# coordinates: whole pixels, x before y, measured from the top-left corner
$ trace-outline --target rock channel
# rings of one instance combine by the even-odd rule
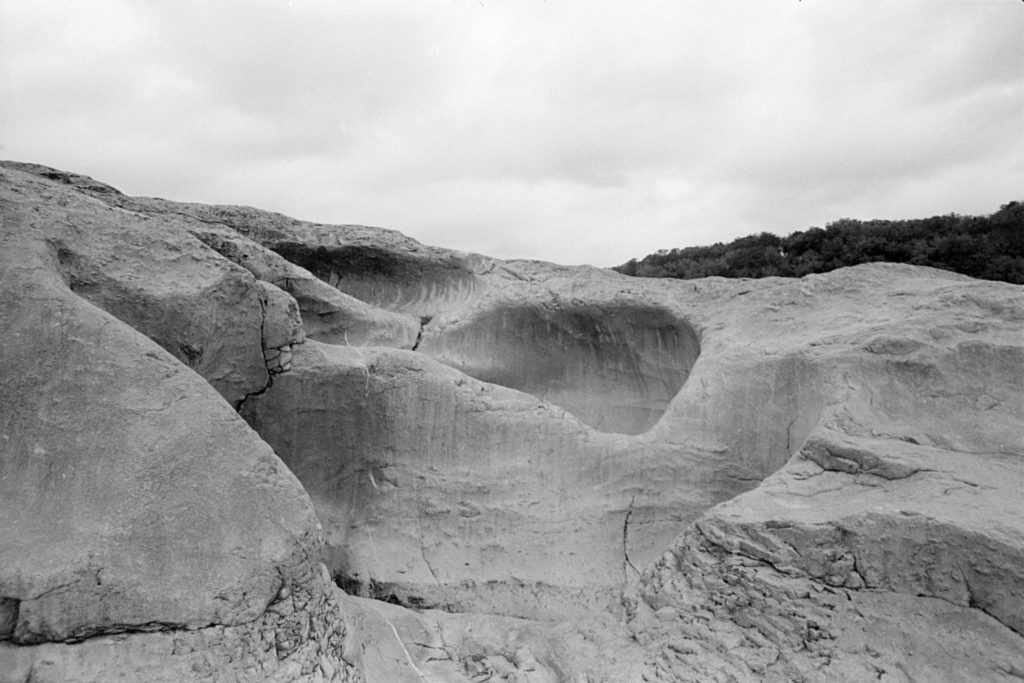
[[[412,681],[1019,680],[1024,674],[1024,288],[910,266],[874,264],[801,279],[665,281],[633,279],[600,269],[495,259],[424,246],[396,232],[357,226],[322,226],[244,207],[207,206],[128,196],[95,180],[37,165],[0,164],[0,312],[3,318],[0,398],[0,680],[326,680]]]

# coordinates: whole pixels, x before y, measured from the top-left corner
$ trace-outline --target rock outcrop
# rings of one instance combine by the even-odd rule
[[[15,680],[62,680],[95,666],[92,681],[119,669],[196,677],[403,680],[1011,680],[1024,676],[1024,438],[1024,288],[920,268],[878,263],[795,280],[642,280],[598,269],[496,259],[424,246],[395,232],[354,226],[321,226],[243,207],[213,207],[131,197],[86,178],[34,166],[2,164],[4,367],[1,404],[4,533],[0,540],[0,660],[17,661]]]
[[[44,177],[52,172],[7,165],[0,170],[0,317],[3,321],[0,398],[0,675],[6,681],[204,680],[214,678],[298,680],[302,675],[344,681],[349,675],[340,653],[345,624],[333,615],[334,590],[321,559],[321,528],[302,485],[229,405],[266,388],[271,373],[284,369],[266,354],[302,340],[294,301],[213,253],[187,233],[111,206]]]

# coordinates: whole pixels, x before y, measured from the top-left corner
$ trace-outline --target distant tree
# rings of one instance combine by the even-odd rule
[[[717,243],[711,246],[663,249],[640,260],[634,259],[614,269],[627,275],[689,279],[716,275],[728,277],[801,276],[862,263],[885,261],[930,266],[962,273],[975,277],[1024,284],[1024,202],[1012,201],[990,216],[964,216],[955,214],[912,220],[881,220],[863,221],[845,218],[830,223],[823,229],[815,226],[782,238],[767,232],[739,238],[728,244]]]

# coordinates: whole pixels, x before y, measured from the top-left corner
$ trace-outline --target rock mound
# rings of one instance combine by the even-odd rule
[[[124,675],[149,680],[203,680],[203,666],[243,679],[295,679],[327,663],[339,681],[346,678],[338,641],[344,622],[327,618],[334,590],[320,564],[321,528],[300,482],[228,404],[266,387],[271,373],[280,370],[266,355],[299,340],[296,311],[245,271],[210,253],[196,238],[166,225],[154,231],[145,218],[107,205],[75,190],[111,195],[109,188],[48,171],[41,176],[7,164],[0,171],[0,319],[4,320],[0,359],[0,519],[0,653],[4,680],[105,680]]]
[[[0,657],[16,680],[103,680],[130,671],[145,679],[342,680],[596,680],[1010,680],[1024,673],[1024,486],[1024,288],[915,267],[872,264],[799,279],[644,281],[597,269],[502,261],[420,245],[398,233],[357,226],[321,226],[243,207],[213,207],[126,196],[98,182],[47,168],[6,162],[0,166],[2,360],[6,371],[0,387],[0,508]],[[328,584],[333,578],[350,593],[399,603],[393,606],[347,596]]]

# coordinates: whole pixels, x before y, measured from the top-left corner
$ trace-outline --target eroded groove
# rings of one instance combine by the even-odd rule
[[[462,261],[454,257],[443,259],[430,259],[398,253],[381,248],[361,245],[316,246],[293,242],[280,242],[269,246],[274,251],[292,263],[308,270],[319,279],[342,292],[372,305],[391,311],[423,316],[432,316],[449,307],[470,298],[476,290],[477,278]]]

